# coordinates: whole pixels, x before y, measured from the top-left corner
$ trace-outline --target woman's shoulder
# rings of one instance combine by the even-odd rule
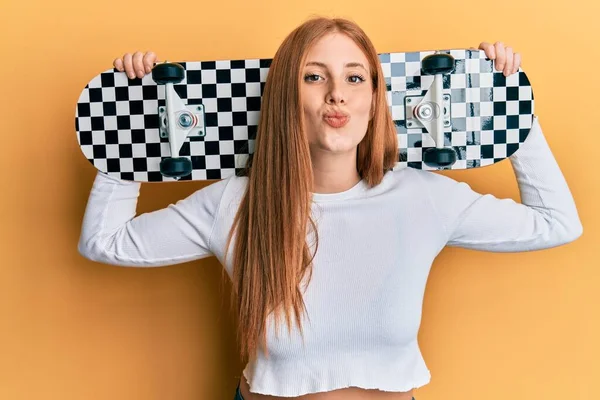
[[[395,181],[415,182],[421,185],[436,185],[453,184],[458,183],[456,180],[444,174],[444,172],[440,170],[429,170],[411,167],[398,167],[392,171]]]
[[[248,182],[248,176],[240,176],[233,174],[215,183],[216,187],[215,189],[221,193],[222,200],[228,203],[235,202],[239,202],[243,196],[245,192]]]
[[[218,180],[206,180],[207,184],[194,192],[192,196],[195,197],[196,202],[207,205],[211,204],[215,207],[219,207],[220,204],[229,204],[237,201],[239,202],[245,190],[248,178],[234,175],[231,175]]]
[[[398,166],[393,169],[387,172],[385,178],[392,180],[395,184],[405,185],[410,184],[421,185],[429,183],[436,180],[436,177],[432,176],[433,171],[425,170],[407,166]]]
[[[444,194],[451,195],[457,189],[461,189],[469,184],[458,181],[447,175],[443,171],[435,170],[431,170],[409,167],[400,167],[388,172],[389,177],[385,177],[391,181],[390,186],[401,192],[409,191],[414,194],[423,193],[429,195],[434,194],[443,196]]]

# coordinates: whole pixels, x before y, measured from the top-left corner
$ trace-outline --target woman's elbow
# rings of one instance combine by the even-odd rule
[[[583,233],[583,226],[580,220],[578,218],[575,223],[573,225],[569,230],[568,239],[568,243],[573,242],[581,237]]]
[[[561,228],[560,233],[558,236],[558,241],[557,245],[563,245],[571,243],[575,241],[581,237],[583,233],[583,226],[579,218],[576,218],[566,223],[561,224]]]

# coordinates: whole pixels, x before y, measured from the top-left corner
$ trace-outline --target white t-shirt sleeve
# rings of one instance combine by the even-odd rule
[[[440,228],[445,230],[447,237],[447,245],[486,251],[503,252],[513,252],[539,250],[558,246],[576,240],[582,233],[583,229],[574,200],[564,177],[546,141],[536,117],[529,135],[518,151],[509,157],[517,180],[521,197],[521,204],[511,199],[502,199],[489,194],[476,193],[467,183],[456,181],[446,176],[436,173],[422,174],[429,190],[433,211],[440,216]]]
[[[219,210],[220,200],[229,180],[222,180],[211,184],[195,192],[186,198],[157,211],[146,213],[136,216],[137,201],[140,193],[140,183],[120,180],[102,173],[98,172],[92,187],[84,215],[78,249],[81,255],[93,261],[122,266],[166,266],[212,256],[211,243],[211,235]]]

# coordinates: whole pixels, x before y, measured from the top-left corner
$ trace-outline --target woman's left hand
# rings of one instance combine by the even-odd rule
[[[501,42],[497,42],[493,44],[486,42],[482,42],[479,46],[478,50],[483,50],[488,58],[495,61],[495,66],[497,71],[503,71],[503,75],[507,77],[517,72],[521,64],[521,54],[513,51],[512,47],[507,47]]]

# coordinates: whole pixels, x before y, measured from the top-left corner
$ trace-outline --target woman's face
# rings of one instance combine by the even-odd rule
[[[303,78],[301,89],[305,126],[312,153],[330,152],[335,153],[350,153],[355,151],[358,144],[364,138],[371,115],[373,91],[368,60],[359,47],[346,35],[337,33],[324,36],[308,52],[306,65],[302,68]]]

